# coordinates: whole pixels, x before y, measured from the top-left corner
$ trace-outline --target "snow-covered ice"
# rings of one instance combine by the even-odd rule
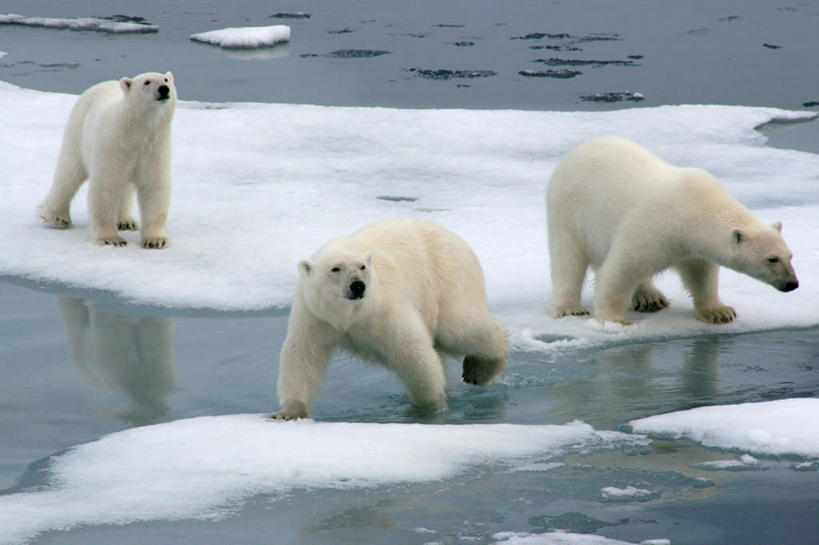
[[[8,24],[59,29],[65,29],[77,31],[92,31],[112,33],[154,33],[160,29],[155,25],[139,23],[128,21],[120,21],[90,17],[67,18],[51,17],[29,17],[17,14],[0,14],[0,24]]]
[[[564,425],[433,425],[405,424],[321,423],[313,421],[279,422],[260,414],[194,418],[121,431],[73,448],[49,460],[47,485],[0,496],[0,544],[23,543],[43,531],[95,524],[123,524],[143,520],[212,519],[229,515],[244,500],[261,493],[275,498],[296,489],[370,487],[447,479],[463,471],[555,456],[573,447],[603,448],[645,443],[644,437],[596,430],[580,421]]]
[[[635,500],[643,500],[657,497],[658,494],[650,490],[627,485],[625,488],[611,487],[604,487],[601,491],[602,498],[606,500],[626,501]]]
[[[250,310],[288,307],[298,277],[295,265],[329,238],[382,219],[413,216],[431,219],[458,233],[474,248],[485,270],[490,307],[508,329],[515,349],[546,351],[642,339],[819,325],[819,237],[815,236],[819,206],[819,155],[765,147],[765,137],[753,128],[770,120],[810,120],[816,113],[733,106],[670,106],[603,112],[546,112],[498,110],[414,110],[247,103],[179,103],[174,122],[173,194],[168,224],[171,246],[159,252],[139,249],[137,232],[123,234],[132,243],[126,248],[99,247],[90,242],[84,188],[72,204],[75,228],[64,232],[48,228],[37,219],[36,208],[46,194],[53,175],[64,125],[77,96],[28,90],[0,82],[0,164],[3,168],[0,239],[11,242],[0,255],[0,273],[109,291],[133,302],[179,308]],[[784,220],[784,236],[795,255],[794,264],[803,285],[787,295],[748,277],[724,269],[721,275],[721,298],[736,308],[740,317],[730,325],[708,325],[695,320],[692,306],[676,274],[662,275],[657,281],[673,305],[660,313],[630,316],[636,325],[606,329],[588,318],[553,319],[543,314],[550,297],[544,191],[552,170],[563,154],[586,139],[614,132],[634,139],[673,163],[701,166],[713,172],[739,200],[767,221]],[[591,282],[585,289],[585,303],[591,303]],[[176,82],[183,95],[186,82]]]
[[[223,48],[261,48],[273,46],[277,44],[290,41],[291,33],[290,27],[286,25],[275,25],[259,27],[236,27],[220,29],[191,35],[190,40],[217,45]]]
[[[629,424],[634,432],[663,437],[696,441],[708,447],[745,451],[763,455],[793,455],[819,459],[819,399],[809,398],[795,398],[782,400],[722,406],[702,407],[685,411],[653,416],[632,421]],[[742,459],[746,466],[753,458]]]

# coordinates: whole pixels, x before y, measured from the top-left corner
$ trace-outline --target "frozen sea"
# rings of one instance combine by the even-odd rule
[[[0,8],[0,381],[0,544],[143,544],[301,543],[574,545],[673,544],[804,544],[819,541],[819,146],[817,51],[819,7],[807,2],[462,2],[108,2],[5,0]],[[789,295],[727,270],[721,273],[723,299],[737,308],[740,318],[728,327],[699,324],[678,279],[669,273],[658,280],[673,305],[659,314],[630,316],[636,325],[606,330],[583,318],[552,320],[542,313],[550,297],[544,202],[546,180],[562,155],[586,138],[613,133],[628,135],[672,162],[708,168],[746,205],[767,221],[782,220],[801,286]],[[509,330],[512,345],[504,378],[484,389],[461,384],[457,362],[449,362],[449,410],[435,416],[416,413],[394,375],[338,354],[311,420],[281,424],[265,419],[277,406],[274,384],[298,262],[326,239],[381,219],[411,216],[433,219],[472,244],[485,269],[490,307]],[[173,244],[161,252],[127,248],[100,248],[89,243],[84,194],[72,206],[76,229],[58,232],[39,224],[34,209],[49,187],[65,121],[77,94],[98,81],[149,71],[173,70],[181,100],[174,121],[174,191],[168,228]],[[214,31],[219,45],[196,43],[190,36]]]

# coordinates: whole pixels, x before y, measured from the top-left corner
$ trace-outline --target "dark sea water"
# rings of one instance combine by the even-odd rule
[[[126,2],[3,0],[0,12],[59,17],[127,15],[159,26],[159,33],[121,35],[0,25],[0,80],[40,90],[79,93],[97,81],[150,71],[173,70],[182,100],[247,101],[414,108],[476,108],[554,110],[600,110],[687,103],[730,104],[816,110],[819,99],[819,5],[812,1],[651,1],[505,2],[489,0],[449,2],[322,1],[288,2]],[[513,472],[460,477],[448,482],[353,491],[301,491],[275,503],[261,496],[232,516],[217,522],[151,522],[82,528],[42,535],[35,543],[131,544],[284,543],[490,543],[492,533],[501,531],[542,532],[560,529],[636,542],[661,537],[683,545],[819,543],[819,471],[794,471],[792,459],[764,459],[760,471],[706,472],[692,468],[697,462],[735,457],[688,443],[657,443],[642,453],[611,452],[565,459],[564,467],[541,473]],[[0,488],[13,493],[36,481],[37,469],[49,456],[114,431],[145,424],[204,415],[270,412],[276,408],[275,385],[279,350],[286,331],[286,312],[251,313],[175,312],[131,305],[104,293],[2,278],[0,294]],[[551,354],[511,353],[505,383],[478,390],[464,387],[450,368],[450,411],[432,418],[413,414],[398,380],[382,370],[338,357],[315,409],[324,421],[563,424],[579,418],[599,429],[619,429],[630,419],[706,405],[819,396],[819,328],[648,342]],[[227,26],[291,25],[292,43],[262,52],[232,52],[188,41],[188,35]],[[129,331],[120,341],[124,352],[150,336],[155,350],[121,365],[97,366],[74,351],[90,312],[111,331]],[[819,152],[819,122],[763,127],[770,145]],[[663,493],[647,502],[601,503],[600,487],[644,481]],[[309,13],[309,18],[270,17],[276,13]]]

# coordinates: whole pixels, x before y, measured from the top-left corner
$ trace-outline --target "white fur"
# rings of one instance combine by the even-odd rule
[[[548,310],[554,317],[587,314],[580,301],[581,290],[588,266],[595,270],[597,283],[593,313],[596,320],[626,323],[625,314],[628,307],[641,311],[656,311],[669,304],[651,280],[652,276],[670,267],[675,267],[692,297],[697,318],[706,322],[723,323],[735,319],[736,312],[718,298],[718,264],[727,267],[772,285],[783,292],[795,289],[798,285],[791,263],[792,254],[780,235],[781,224],[766,225],[730,196],[713,176],[701,169],[676,167],[658,158],[634,142],[616,137],[605,137],[589,141],[568,154],[554,170],[547,192],[547,207],[553,299]]]
[[[281,352],[278,391],[281,407],[278,418],[306,417],[311,411],[332,352],[339,346],[367,360],[379,362],[396,372],[406,387],[413,405],[437,411],[446,407],[445,381],[442,354],[464,355],[464,381],[483,385],[503,369],[507,335],[487,310],[483,275],[478,259],[462,239],[432,222],[416,220],[393,220],[373,224],[351,235],[333,238],[308,259],[299,263],[300,278],[292,306],[287,335]],[[366,288],[361,298],[355,300],[355,282],[363,282]]]
[[[74,106],[66,126],[58,164],[50,192],[40,208],[40,216],[55,228],[71,227],[70,203],[84,180],[89,179],[88,205],[93,238],[100,244],[123,246],[127,241],[118,235],[118,230],[135,230],[139,227],[131,214],[134,192],[138,197],[142,224],[141,243],[145,248],[162,248],[168,243],[165,228],[170,198],[171,123],[177,99],[172,73],[143,73],[135,77],[102,82],[85,91]],[[162,85],[169,88],[166,100],[159,90]]]

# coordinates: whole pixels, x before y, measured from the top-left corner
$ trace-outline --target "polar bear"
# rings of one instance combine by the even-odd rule
[[[71,226],[70,203],[83,182],[89,179],[88,206],[93,238],[101,245],[126,246],[126,240],[118,235],[118,230],[138,230],[137,223],[131,214],[134,191],[137,195],[142,223],[141,243],[144,248],[164,248],[168,241],[165,228],[170,198],[171,123],[177,99],[172,72],[164,73],[144,73],[137,76],[102,82],[86,90],[77,101],[66,125],[57,168],[49,194],[39,209],[40,216],[52,226],[63,229]]]
[[[308,259],[297,264],[300,276],[292,305],[287,335],[281,351],[279,376],[277,387],[281,410],[273,416],[279,419],[306,417],[310,414],[332,352],[338,346],[365,359],[381,363],[396,373],[407,389],[413,405],[426,410],[440,410],[446,407],[444,355],[463,355],[463,381],[473,384],[485,384],[505,367],[506,331],[490,314],[487,307],[483,275],[478,259],[466,243],[453,233],[429,221],[407,219],[378,222],[349,235],[331,239]]]
[[[665,162],[634,142],[618,137],[603,137],[584,143],[566,155],[555,169],[547,189],[548,231],[553,298],[547,311],[554,317],[589,314],[579,303],[587,267],[591,266],[597,275],[593,314],[599,322],[611,321],[628,324],[625,317],[626,308],[644,312],[657,311],[669,305],[668,301],[652,282],[652,276],[670,267],[676,268],[693,300],[696,318],[709,323],[728,323],[736,317],[734,309],[724,304],[718,296],[718,266],[722,265],[767,283],[784,293],[797,289],[798,283],[791,261],[792,254],[780,235],[781,223],[766,225],[735,200],[712,175],[702,169],[677,167]]]

